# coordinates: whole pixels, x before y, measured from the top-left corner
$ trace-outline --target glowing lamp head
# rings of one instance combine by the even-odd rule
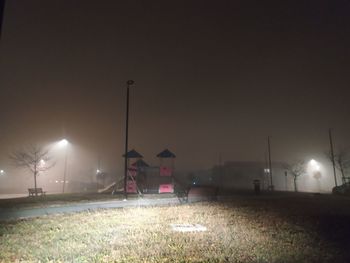
[[[58,145],[61,147],[66,147],[68,145],[68,141],[69,140],[63,139],[62,140],[58,142]]]
[[[313,159],[311,160],[310,161],[310,165],[315,166],[317,165],[317,162]]]
[[[4,174],[4,170],[0,170],[0,174],[3,175]]]
[[[316,161],[313,159],[312,160],[311,159],[309,163],[311,167],[314,171],[320,171],[320,164]]]

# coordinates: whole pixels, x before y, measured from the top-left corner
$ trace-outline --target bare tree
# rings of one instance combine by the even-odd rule
[[[285,164],[283,167],[293,176],[294,184],[294,189],[296,193],[298,191],[297,184],[297,179],[301,176],[306,174],[306,169],[305,162],[303,161],[297,161],[297,162],[290,164]]]
[[[342,182],[343,184],[346,183],[346,179],[345,172],[350,166],[350,161],[348,152],[346,150],[342,149],[342,150],[338,152],[335,156],[336,167],[340,170],[342,178]]]
[[[35,194],[37,197],[37,177],[41,171],[42,172],[47,171],[56,164],[52,162],[52,158],[49,155],[49,150],[46,149],[40,146],[35,145],[31,145],[23,148],[24,149],[14,151],[9,157],[12,161],[15,167],[25,169],[32,173],[34,178],[34,182]]]
[[[341,172],[342,182],[343,184],[346,183],[346,172],[350,167],[350,155],[349,150],[344,149],[340,149],[337,153],[334,154],[334,159],[336,168]],[[332,160],[332,157],[331,152],[327,152],[326,155],[329,160]]]

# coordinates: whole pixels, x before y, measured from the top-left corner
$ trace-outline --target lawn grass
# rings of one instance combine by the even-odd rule
[[[85,202],[122,200],[124,199],[124,195],[122,193],[114,195],[109,194],[93,193],[66,193],[64,194],[51,194],[43,196],[32,197],[26,197],[7,199],[0,199],[0,208],[6,209],[17,208],[36,208],[43,207],[64,205],[68,204],[85,203]],[[176,196],[172,194],[148,194],[143,196],[148,199],[159,198],[169,198]],[[128,199],[137,199],[140,197],[136,194],[128,194]]]
[[[286,198],[268,197],[236,197],[229,201],[198,203],[167,207],[152,207],[103,210],[65,215],[47,216],[39,218],[0,223],[0,262],[24,261],[29,262],[225,262],[349,262],[350,254],[347,250],[350,231],[348,208],[344,208],[341,203],[350,204],[348,199],[334,199],[330,197],[290,197]],[[185,224],[200,224],[208,228],[206,232],[174,233],[169,224]],[[335,203],[329,213],[325,206]]]
[[[122,194],[112,196],[111,194],[87,193],[66,193],[64,194],[50,194],[43,196],[38,196],[24,197],[8,199],[0,199],[0,208],[17,208],[44,207],[54,205],[58,205],[74,203],[95,201],[114,200],[119,200],[123,198]]]

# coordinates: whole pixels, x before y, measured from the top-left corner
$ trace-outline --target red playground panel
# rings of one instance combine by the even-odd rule
[[[137,193],[137,191],[136,182],[134,181],[127,181],[127,193]]]
[[[159,187],[159,193],[172,193],[174,192],[174,188],[173,184],[161,184]]]
[[[172,174],[172,168],[164,166],[160,166],[160,176],[171,176]]]
[[[136,177],[137,175],[137,171],[138,171],[136,166],[133,166],[132,164],[132,166],[128,168],[128,175],[131,176]]]

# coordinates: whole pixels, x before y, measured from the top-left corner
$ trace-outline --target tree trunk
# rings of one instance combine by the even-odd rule
[[[35,157],[34,168],[34,182],[35,196],[37,196],[37,180],[36,182],[37,176],[37,162],[38,164],[37,159],[37,153],[35,153]]]
[[[294,188],[295,192],[298,192],[297,185],[297,179],[298,178],[294,177]]]
[[[36,181],[37,175],[36,167],[35,165],[34,178],[34,184],[35,192],[35,196],[37,196],[37,179]]]

